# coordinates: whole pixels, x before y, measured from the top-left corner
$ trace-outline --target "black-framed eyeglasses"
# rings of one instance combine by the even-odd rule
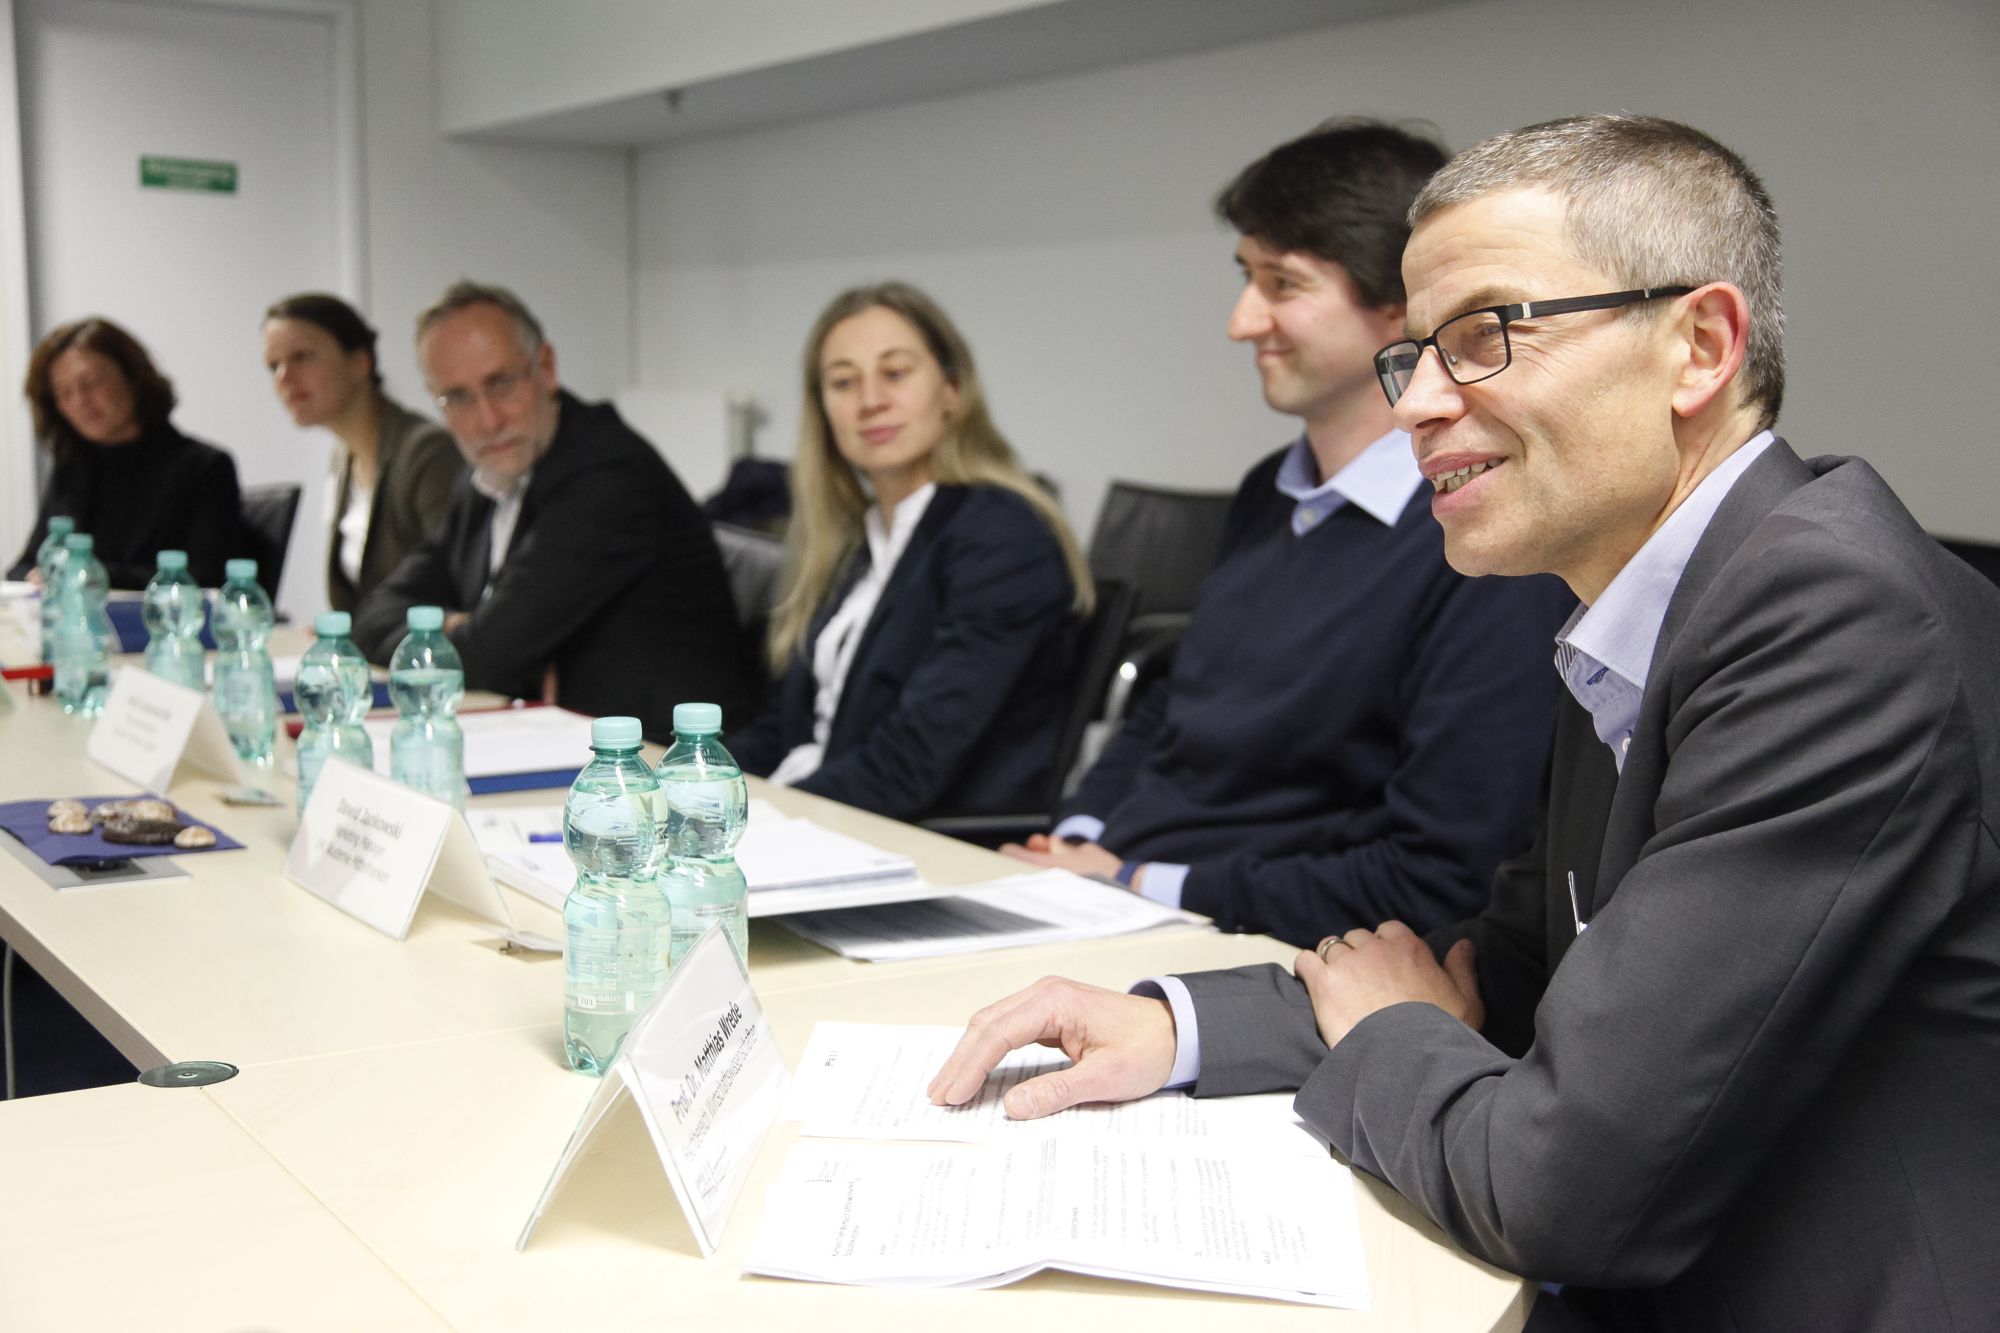
[[[1587,296],[1528,302],[1475,309],[1446,321],[1426,338],[1402,340],[1385,346],[1375,355],[1375,366],[1381,386],[1392,407],[1408,389],[1426,347],[1434,348],[1446,373],[1458,384],[1473,384],[1499,374],[1511,364],[1511,344],[1507,327],[1515,321],[1586,311],[1617,308],[1648,301],[1684,295],[1696,289],[1691,286],[1669,286]]]

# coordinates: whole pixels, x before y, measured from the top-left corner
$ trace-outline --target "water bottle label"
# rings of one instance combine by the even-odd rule
[[[406,744],[392,749],[392,767],[395,780],[414,789],[447,801],[454,800],[459,781],[454,754],[436,746]]]
[[[635,1012],[649,1004],[664,983],[666,975],[666,949],[658,926],[634,923],[621,928],[569,927],[565,936],[566,1003],[572,1008],[593,1012]]]
[[[217,673],[214,689],[218,712],[227,720],[233,718],[255,719],[264,713],[267,700],[263,682],[255,672],[232,670]]]
[[[320,744],[309,749],[302,743],[298,750],[300,805],[302,809],[326,761],[326,753]]]

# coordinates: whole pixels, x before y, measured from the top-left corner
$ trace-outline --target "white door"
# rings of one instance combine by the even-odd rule
[[[353,124],[350,15],[328,6],[212,5],[168,0],[16,0],[31,317],[35,338],[68,319],[101,313],[133,331],[176,385],[178,427],[233,452],[243,485],[295,481],[305,486],[278,601],[286,613],[305,619],[324,606],[324,477],[329,435],[299,431],[277,404],[262,370],[259,337],[260,312],[281,296],[308,289],[355,292],[351,158]],[[141,158],[177,159],[233,166],[234,190],[192,188],[199,176],[169,174],[167,185],[142,183]]]

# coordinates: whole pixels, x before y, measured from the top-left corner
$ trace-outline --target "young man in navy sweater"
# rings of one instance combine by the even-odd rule
[[[1303,946],[1339,931],[1399,918],[1419,931],[1477,912],[1500,861],[1526,847],[1538,809],[1558,684],[1548,669],[1554,636],[1575,601],[1556,579],[1468,579],[1450,570],[1407,434],[1394,428],[1371,361],[1376,349],[1402,335],[1405,298],[1399,269],[1410,203],[1446,155],[1436,142],[1378,122],[1332,121],[1253,162],[1217,197],[1217,212],[1241,234],[1235,256],[1245,278],[1227,333],[1252,347],[1268,405],[1303,422],[1303,435],[1251,468],[1235,497],[1219,552],[1164,685],[1151,690],[1084,779],[1052,833],[1003,849],[1023,859],[1113,879],[1148,897],[1205,914],[1226,930],[1264,932]]]

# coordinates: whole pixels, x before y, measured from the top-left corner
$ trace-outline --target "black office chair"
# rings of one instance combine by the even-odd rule
[[[1137,590],[1137,603],[1120,649],[1120,657],[1102,717],[1114,729],[1146,691],[1165,679],[1201,587],[1217,556],[1233,493],[1185,491],[1114,480],[1098,513],[1088,559],[1096,577],[1126,581]]]
[[[739,530],[782,536],[788,526],[791,510],[789,463],[779,460],[744,456],[734,461],[721,489],[703,500],[704,514],[716,525],[728,525]]]
[[[1978,541],[1938,537],[1939,544],[1964,561],[1991,582],[2000,585],[2000,546]]]
[[[1039,810],[993,815],[940,815],[920,821],[923,827],[989,848],[1047,829],[1070,784],[1089,724],[1100,716],[1121,658],[1120,649],[1137,600],[1137,589],[1120,580],[1099,580],[1096,584],[1096,605],[1083,631],[1070,695],[1060,727],[1050,786]]]
[[[782,592],[785,553],[783,540],[763,532],[726,523],[712,524],[739,619],[753,647],[754,700],[761,702],[770,683],[765,648],[771,615]]]
[[[244,488],[241,497],[242,528],[247,545],[253,549],[243,553],[258,561],[260,583],[275,605],[303,488],[296,483],[276,483]]]
[[[1183,627],[1219,549],[1232,492],[1183,491],[1114,480],[1102,504],[1092,534],[1088,558],[1094,577],[1128,582],[1136,591],[1137,600],[1127,635],[1128,642],[1150,638],[1162,630]]]
[[[783,541],[760,531],[725,523],[714,523],[712,526],[741,624],[761,642],[780,593],[785,558]]]

